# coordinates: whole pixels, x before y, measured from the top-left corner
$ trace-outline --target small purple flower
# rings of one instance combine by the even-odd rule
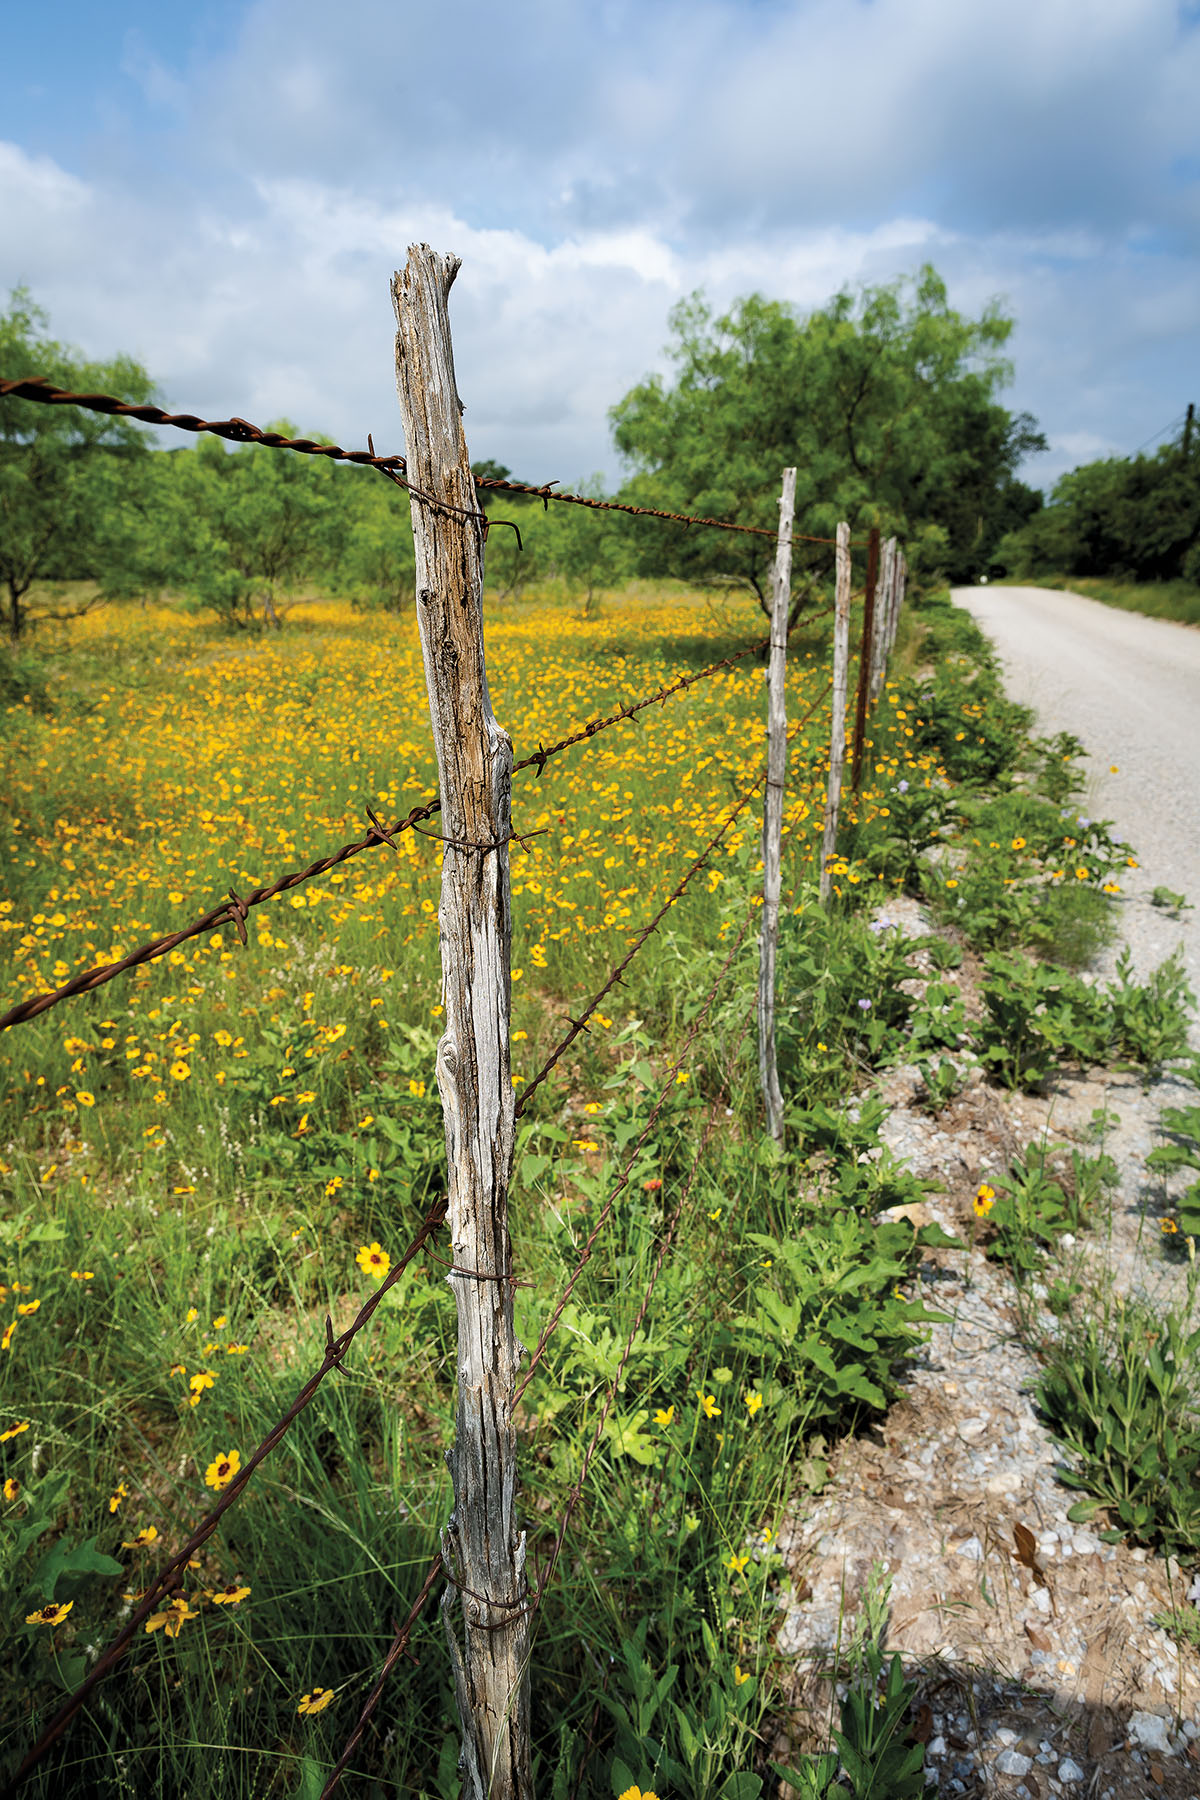
[[[861,1011],[866,1012],[870,1010],[872,1005],[871,999],[861,998],[857,1002],[857,1006]]]
[[[907,780],[903,779],[898,783],[896,791],[901,794],[908,792],[909,784]]]

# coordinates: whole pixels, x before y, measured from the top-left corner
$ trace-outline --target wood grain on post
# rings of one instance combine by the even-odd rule
[[[870,674],[871,648],[873,641],[876,589],[879,566],[880,534],[878,527],[871,526],[868,536],[868,555],[864,601],[864,614],[859,659],[853,751],[852,788],[856,793],[860,784],[865,741],[868,689]]]
[[[829,775],[825,813],[819,895],[823,905],[829,901],[832,879],[830,868],[835,856],[838,820],[845,755],[845,722],[848,680],[851,583],[850,527],[847,522],[838,523],[836,534],[836,570]]]
[[[483,532],[461,419],[448,316],[448,296],[460,259],[413,245],[404,269],[393,277],[397,381],[412,495],[418,620],[438,769],[444,842],[439,916],[446,1028],[437,1048],[437,1074],[445,1121],[453,1273],[448,1277],[458,1311],[458,1390],[454,1447],[448,1454],[456,1504],[442,1546],[452,1584],[443,1603],[462,1728],[461,1772],[466,1800],[532,1800],[529,1724],[526,1545],[517,1521],[516,1440],[510,1411],[521,1349],[514,1335],[508,1202],[514,1138],[514,1103],[510,1064],[510,913],[509,858],[512,746],[492,713],[485,667],[482,620]]]
[[[781,884],[781,850],[783,803],[787,761],[785,678],[790,593],[796,468],[783,470],[773,588],[768,680],[767,766],[762,841],[764,892],[758,994],[759,1065],[768,1133],[777,1142],[783,1142],[783,1105],[778,1073],[775,1036],[775,976]]]

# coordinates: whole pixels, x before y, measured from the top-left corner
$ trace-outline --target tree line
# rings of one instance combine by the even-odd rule
[[[1200,450],[1191,407],[1181,433],[1149,455],[1099,460],[1076,468],[1059,478],[1046,505],[997,545],[994,561],[997,572],[1026,576],[1048,575],[1108,577],[1150,583],[1181,580],[1200,586]]]
[[[670,376],[646,377],[610,409],[613,438],[629,473],[615,496],[642,505],[775,528],[780,469],[798,466],[796,530],[830,538],[842,518],[858,533],[873,524],[901,536],[916,574],[967,581],[988,566],[999,543],[1035,518],[1042,498],[1016,476],[1022,459],[1046,445],[1030,416],[1009,413],[997,397],[1012,374],[1003,352],[1014,322],[995,304],[971,320],[950,307],[942,279],[928,266],[916,276],[839,295],[811,313],[753,294],[719,315],[696,293],[670,314]],[[169,593],[239,629],[276,625],[285,596],[314,583],[369,607],[400,609],[413,598],[414,568],[407,502],[394,485],[362,469],[209,437],[165,449],[133,421],[0,398],[0,602],[9,638],[18,640],[38,617],[61,616],[106,599]],[[654,521],[539,502],[484,489],[480,500],[492,519],[512,520],[519,530],[489,532],[488,589],[496,599],[517,596],[533,582],[554,581],[589,604],[596,593],[632,577],[677,579],[746,591],[767,609],[771,540],[664,526]],[[16,290],[0,323],[0,375],[43,375],[68,390],[101,390],[143,404],[156,398],[150,374],[127,355],[93,363],[48,335],[49,321],[25,290]],[[799,605],[829,560],[818,547],[795,558],[795,598]],[[66,584],[92,583],[90,598],[74,599]],[[479,475],[508,475],[499,463],[480,463]],[[605,484],[595,476],[583,489],[602,497]],[[270,428],[296,436],[286,419]]]

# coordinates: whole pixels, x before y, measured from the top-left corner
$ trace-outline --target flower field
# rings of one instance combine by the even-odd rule
[[[159,1558],[180,1544],[322,1358],[325,1314],[344,1321],[380,1281],[437,1190],[443,1153],[432,1057],[439,1020],[436,841],[413,831],[250,913],[247,949],[227,927],[0,1037],[2,1577],[8,1761],[112,1634]],[[803,1203],[760,1156],[751,1053],[731,1050],[755,978],[749,938],[712,1025],[637,1161],[631,1195],[529,1393],[527,1506],[548,1532],[578,1465],[706,1098],[727,1074],[732,1137],[704,1170],[686,1246],[666,1274],[607,1430],[577,1555],[542,1623],[535,1688],[546,1767],[582,1728],[577,1644],[617,1629],[631,1581],[670,1585],[668,1635],[722,1736],[712,1775],[737,1766],[771,1697],[767,1627],[780,1568],[772,1543],[799,1444],[886,1396],[891,1360],[920,1334],[921,1298],[901,1288],[914,1248],[844,1216],[816,1259],[800,1249]],[[11,706],[4,721],[3,1003],[7,1006],[362,835],[369,805],[388,821],[434,793],[415,623],[319,600],[294,613],[280,636],[230,638],[167,606],[95,614],[74,624],[48,660],[46,704]],[[428,1559],[450,1503],[442,1456],[453,1427],[453,1310],[440,1269],[417,1263],[236,1507],[108,1686],[113,1718],[79,1723],[39,1777],[49,1791],[122,1792],[129,1772],[152,1791],[209,1795],[301,1792],[332,1759]],[[521,1084],[762,768],[765,688],[759,660],[747,658],[515,781],[514,828],[540,834],[514,855],[514,1082]],[[759,879],[757,805],[747,811],[521,1124],[514,1196],[521,1338],[532,1344],[647,1107],[687,1009],[708,985]],[[627,594],[587,619],[548,601],[493,612],[488,629],[492,703],[519,756],[754,639],[756,615],[723,621],[692,594]],[[795,722],[783,866],[789,910],[811,914],[828,754],[828,621],[793,639],[787,706]],[[382,1792],[454,1792],[448,1670],[431,1630],[417,1670],[397,1675],[407,1725],[361,1751]],[[855,1313],[874,1318],[876,1372],[830,1377],[795,1367],[779,1311],[752,1299],[771,1285],[820,1332],[833,1282],[857,1267]],[[932,791],[940,766],[892,686],[875,727],[875,774],[845,818],[851,844],[887,828],[898,792]],[[831,1032],[814,1049],[820,1081],[843,1085],[853,1052]],[[862,860],[837,864],[839,890],[904,879]]]

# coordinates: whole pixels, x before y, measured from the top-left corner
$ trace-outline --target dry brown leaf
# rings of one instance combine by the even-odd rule
[[[931,1223],[932,1215],[926,1204],[914,1202],[895,1206],[884,1210],[879,1216],[891,1220],[908,1220],[917,1230]]]
[[[1051,1641],[1046,1635],[1029,1622],[1025,1622],[1024,1629],[1033,1647],[1039,1651],[1046,1652],[1051,1649]]]

